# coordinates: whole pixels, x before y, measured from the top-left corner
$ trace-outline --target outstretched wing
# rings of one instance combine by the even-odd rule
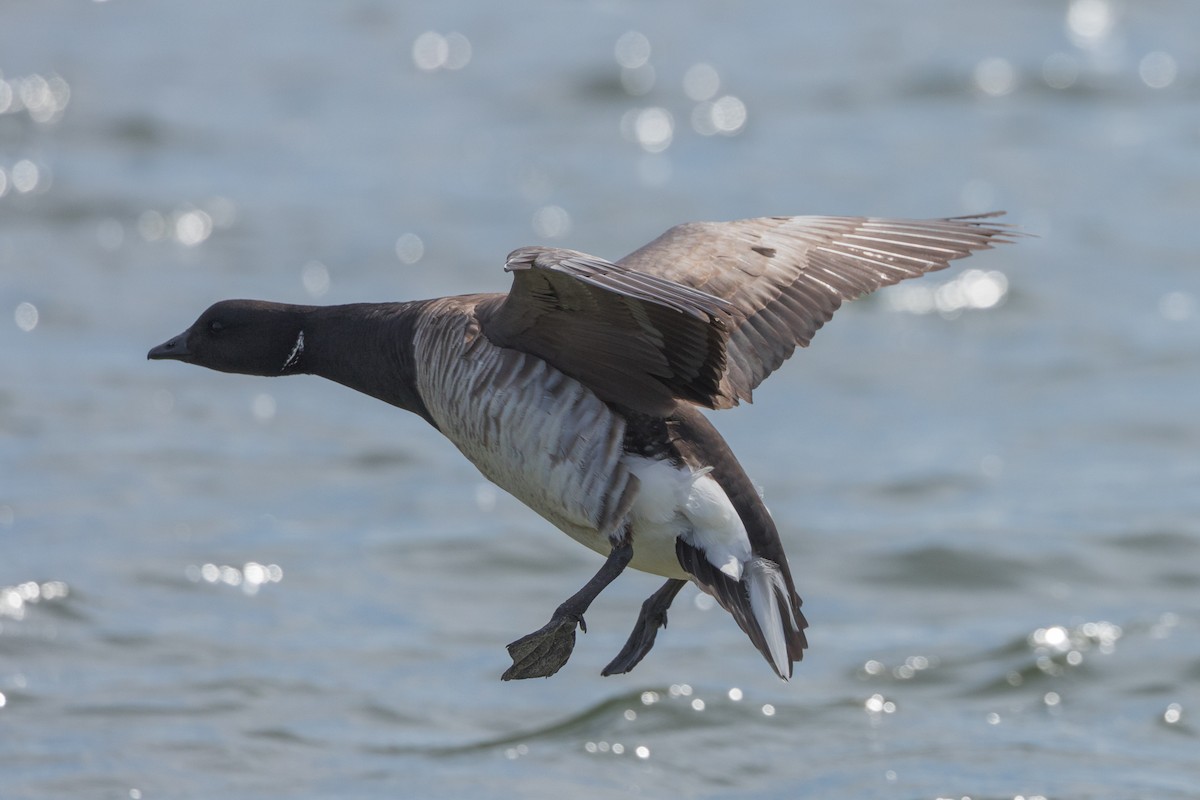
[[[727,301],[736,310],[726,350],[725,371],[714,394],[703,405],[724,409],[752,399],[752,391],[793,353],[796,346],[806,346],[817,331],[843,303],[881,287],[947,267],[949,262],[1021,235],[1005,224],[990,221],[996,214],[928,220],[811,216],[757,218],[724,223],[700,222],[675,226],[657,239],[617,262],[620,266],[681,284]]]
[[[600,398],[644,413],[665,414],[681,399],[708,406],[717,394],[726,371],[726,343],[737,313],[731,303],[670,279],[643,273],[570,250],[528,247],[512,252],[505,267],[513,273],[513,285],[503,302],[482,312],[482,331],[494,344],[534,354],[590,387]]]

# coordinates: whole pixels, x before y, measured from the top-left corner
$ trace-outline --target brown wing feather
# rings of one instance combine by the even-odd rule
[[[587,385],[603,399],[644,413],[665,414],[681,399],[710,407],[726,371],[726,343],[736,313],[729,303],[691,287],[651,274],[643,274],[573,251],[529,246],[511,253],[506,267],[514,276],[512,288],[501,304],[483,310],[481,322],[485,335],[496,344],[534,354]]]
[[[901,220],[861,217],[769,217],[721,223],[702,222],[679,225],[616,263],[632,270],[664,278],[728,301],[736,310],[727,347],[726,372],[709,407],[726,408],[751,399],[753,390],[800,346],[806,346],[819,328],[832,317],[841,303],[893,283],[947,267],[949,262],[1021,235],[1008,226],[990,221],[991,215],[925,220]]]

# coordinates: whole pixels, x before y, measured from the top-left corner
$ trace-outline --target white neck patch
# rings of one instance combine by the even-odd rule
[[[304,350],[304,333],[302,329],[291,352],[285,361],[281,369],[281,373],[298,364]]]

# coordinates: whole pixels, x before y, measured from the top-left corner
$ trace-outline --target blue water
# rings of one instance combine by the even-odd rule
[[[524,797],[1193,798],[1200,793],[1200,117],[1200,7],[1188,0],[893,4],[689,3],[160,3],[12,0],[0,10],[0,798]],[[811,624],[811,650],[789,684],[780,683],[726,615],[686,589],[653,653],[628,677],[600,678],[657,579],[628,573],[600,597],[569,665],[551,680],[501,684],[506,642],[535,628],[593,572],[599,561],[493,487],[418,418],[313,378],[270,381],[144,361],[146,349],[181,330],[212,300],[243,296],[322,304],[504,289],[503,256],[517,245],[551,242],[616,259],[679,221],[796,213],[959,214],[1002,208],[1032,237],[847,308],[742,408],[713,415],[777,517]]]

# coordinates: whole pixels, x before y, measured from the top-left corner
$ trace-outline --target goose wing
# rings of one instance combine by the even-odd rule
[[[602,399],[645,413],[664,415],[681,399],[710,407],[726,371],[726,344],[737,314],[732,303],[663,276],[647,274],[571,250],[527,246],[510,253],[505,269],[513,273],[513,285],[504,300],[486,311],[480,321],[484,333],[494,344],[534,354],[588,386]]]
[[[714,393],[702,404],[712,408],[727,408],[752,399],[752,391],[800,346],[804,346],[843,303],[885,286],[947,267],[949,262],[1020,235],[1009,226],[992,221],[996,214],[926,220],[817,216],[769,217],[727,222],[698,222],[679,225],[616,263],[621,267],[672,281],[723,300],[734,309],[725,356],[725,370]]]

